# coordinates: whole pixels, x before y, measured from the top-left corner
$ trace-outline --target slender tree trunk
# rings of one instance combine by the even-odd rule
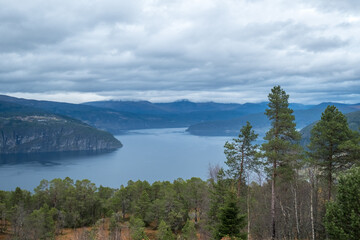
[[[287,220],[287,213],[286,213],[283,205],[281,201],[282,200],[279,200],[279,204],[284,220],[285,220],[283,226],[284,224],[283,229],[283,233],[282,233],[285,237],[287,234],[289,239],[290,237],[288,236],[290,236],[289,232],[289,228],[288,226],[289,224]],[[279,233],[278,234],[279,236]]]
[[[250,193],[249,178],[249,173],[248,175],[248,182],[247,191],[248,189],[247,194],[247,216],[248,222],[247,231],[248,239],[250,239],[250,224],[251,226],[250,221]]]
[[[276,169],[276,160],[274,160],[273,165],[272,183],[271,203],[271,209],[272,227],[272,235],[271,239],[274,240],[276,236],[276,223],[275,216],[276,218],[275,205],[275,187]]]
[[[124,221],[125,219],[125,204],[123,200],[122,202],[122,217]]]
[[[195,216],[194,217],[195,225],[197,225],[198,221],[198,213],[197,215],[198,211],[197,213],[197,207],[195,207]]]
[[[309,168],[310,185],[310,208],[311,226],[312,240],[315,240],[315,233],[314,222],[314,218],[313,201],[314,183],[314,173],[311,173],[311,171]]]
[[[332,181],[333,181],[332,177],[332,173],[333,169],[332,170],[333,153],[334,155],[333,149],[333,145],[331,141],[330,143],[330,155],[328,156],[329,158],[329,171],[328,182],[329,186],[328,191],[329,191],[328,195],[328,199],[330,202],[332,195]]]
[[[238,182],[237,191],[237,196],[240,197],[241,193],[242,180],[244,168],[243,164],[244,166],[244,146],[242,146],[241,153],[241,161],[240,170]]]
[[[294,198],[294,205],[295,215],[295,219],[297,234],[297,239],[299,239],[300,233],[299,221],[298,212],[297,194],[297,185],[295,182],[295,189],[293,186]],[[294,180],[297,181],[297,179]]]
[[[329,187],[328,188],[328,199],[330,202],[332,195],[332,180],[333,182],[332,177],[332,164],[330,161],[329,165],[329,169],[328,182]]]

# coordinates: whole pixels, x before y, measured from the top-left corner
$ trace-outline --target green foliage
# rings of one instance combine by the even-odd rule
[[[45,204],[45,205],[38,210],[35,210],[27,217],[25,221],[25,225],[28,230],[28,233],[29,239],[39,239],[43,240],[48,239],[54,239],[55,237],[55,223],[54,219],[56,215],[57,211],[54,207],[50,209],[48,205]]]
[[[241,128],[238,137],[233,139],[233,142],[225,142],[225,148],[224,154],[225,153],[227,161],[225,162],[229,169],[228,168],[227,172],[233,179],[238,181],[238,197],[240,194],[240,189],[243,182],[244,184],[244,173],[250,171],[256,171],[259,164],[257,160],[256,156],[258,145],[253,145],[252,142],[256,140],[258,136],[252,129],[251,123],[247,122],[246,125]]]
[[[216,181],[214,180],[216,179],[211,179],[210,182],[211,184],[209,189],[210,195],[210,205],[208,213],[208,219],[207,221],[208,227],[213,237],[215,237],[217,233],[217,226],[220,220],[219,218],[219,214],[221,207],[223,207],[225,202],[225,198],[228,191],[232,185],[232,180],[226,179],[224,170],[221,168],[217,174]]]
[[[192,221],[191,221],[188,219],[185,224],[182,230],[182,232],[181,239],[186,240],[196,240],[198,239],[196,233],[195,223]]]
[[[0,200],[0,234],[3,233],[5,233],[7,231],[7,227],[6,222],[7,211],[5,203],[2,203]]]
[[[326,209],[325,222],[325,226],[328,233],[331,239],[342,240],[355,240],[359,239],[360,233],[360,168],[354,168],[341,175],[339,181],[338,192],[336,200],[328,203]]]
[[[120,224],[122,219],[121,214],[117,213],[113,213],[110,218],[110,222],[109,227],[110,236],[112,239],[116,239],[116,240],[120,238],[121,232],[121,226]]]
[[[141,195],[134,209],[135,211],[135,215],[144,220],[148,220],[149,219],[148,217],[151,203],[150,200],[148,193],[144,190]]]
[[[148,239],[148,238],[145,233],[145,224],[140,218],[132,217],[130,219],[130,226],[131,236],[133,240],[139,240]]]
[[[276,175],[280,175],[285,178],[292,177],[294,169],[296,167],[299,156],[300,148],[296,143],[300,140],[301,137],[299,133],[296,129],[295,118],[293,114],[293,110],[289,108],[288,100],[289,96],[280,86],[275,86],[271,91],[268,97],[269,101],[268,108],[265,113],[271,122],[271,127],[264,138],[266,141],[262,146],[264,157],[268,160],[265,164],[267,170],[271,173],[276,170]]]
[[[323,176],[327,178],[328,182],[329,199],[331,196],[331,186],[333,182],[333,174],[344,169],[351,167],[353,158],[349,158],[351,155],[351,149],[357,148],[355,140],[355,134],[349,127],[345,116],[334,106],[328,106],[323,113],[320,121],[318,121],[312,129],[308,153],[314,165],[318,167]],[[344,152],[347,148],[348,152]]]
[[[175,240],[175,237],[168,225],[167,225],[165,221],[161,220],[159,225],[158,228],[157,239],[160,240]]]
[[[242,239],[247,239],[247,234],[240,232],[246,225],[245,215],[240,215],[240,211],[238,205],[236,195],[232,192],[228,192],[226,197],[224,207],[220,208],[219,219],[220,221],[217,230],[216,239],[221,239],[227,236],[231,238]]]

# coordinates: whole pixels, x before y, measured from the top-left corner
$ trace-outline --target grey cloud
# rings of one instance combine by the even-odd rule
[[[224,99],[227,93],[232,99],[238,93],[248,99],[256,99],[245,92],[258,93],[260,99],[265,99],[270,88],[276,84],[280,84],[294,93],[298,92],[309,98],[309,93],[314,93],[313,99],[323,99],[321,92],[327,92],[342,99],[358,90],[359,72],[350,70],[357,69],[360,56],[357,52],[360,39],[356,36],[343,35],[343,31],[350,32],[357,28],[357,24],[345,27],[336,27],[331,23],[314,24],[301,20],[301,16],[285,17],[274,16],[262,17],[252,19],[242,18],[240,14],[247,14],[240,8],[238,17],[234,9],[240,4],[251,4],[244,6],[250,8],[255,7],[255,13],[266,1],[239,2],[230,0],[223,1],[211,0],[205,2],[196,9],[192,8],[193,1],[152,2],[148,1],[61,1],[51,4],[47,1],[31,1],[21,6],[20,1],[15,1],[5,10],[0,10],[0,34],[5,37],[0,38],[0,81],[2,88],[9,92],[26,92],[30,93],[51,92],[68,92],[93,93],[120,98],[117,94],[137,95],[153,97],[150,93],[169,94],[168,98],[175,98],[176,92],[192,97],[198,92],[203,99],[207,96]],[[335,81],[341,81],[344,83],[337,86]],[[299,99],[303,99],[299,94],[295,94]]]
[[[310,51],[317,52],[325,51],[342,47],[348,44],[348,42],[346,41],[344,41],[336,37],[332,38],[321,38],[309,39],[302,44],[302,47]]]
[[[333,11],[348,12],[357,14],[360,9],[360,2],[357,0],[323,0],[317,1],[307,0],[303,0],[306,2],[317,7],[319,9],[323,11]]]

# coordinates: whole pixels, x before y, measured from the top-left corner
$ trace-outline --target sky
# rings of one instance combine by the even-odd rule
[[[0,0],[0,93],[17,97],[77,103],[91,101],[115,99],[120,100],[147,100],[155,102],[165,102],[183,99],[200,102],[208,101],[241,103],[265,101],[272,86],[279,85],[290,95],[290,101],[308,104],[328,102],[360,103],[360,0],[163,0],[30,0]]]

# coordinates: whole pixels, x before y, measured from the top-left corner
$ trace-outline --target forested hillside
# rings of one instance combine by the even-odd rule
[[[9,153],[49,152],[70,151],[96,151],[117,149],[123,145],[108,132],[101,131],[96,129],[77,120],[71,118],[50,113],[34,108],[7,102],[0,102],[0,154]]]

